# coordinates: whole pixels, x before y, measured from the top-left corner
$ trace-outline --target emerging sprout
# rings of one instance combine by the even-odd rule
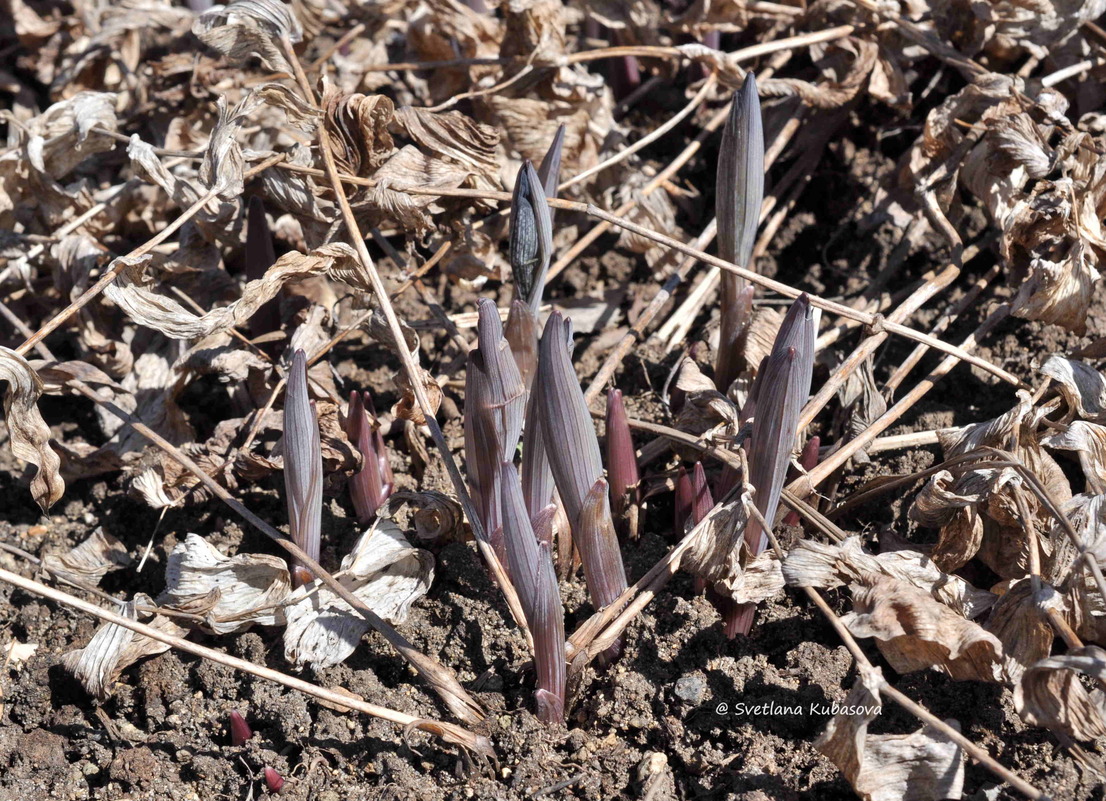
[[[236,747],[244,744],[252,738],[253,733],[250,727],[241,714],[235,710],[229,712],[229,725],[232,745]]]
[[[760,105],[754,76],[750,71],[735,98],[723,133],[716,180],[716,210],[719,256],[726,261],[745,267],[750,266],[764,193],[764,143]],[[742,351],[740,344],[750,320],[753,289],[740,277],[723,271],[721,282],[720,336],[714,377],[719,391],[725,393],[741,371]]]
[[[276,770],[267,766],[264,769],[264,779],[267,789],[272,795],[280,792],[284,784],[284,779]]]
[[[525,402],[523,383],[517,364],[504,337],[498,311],[494,302],[483,298],[479,304],[478,347],[469,352],[466,376],[464,421],[465,447],[471,493],[497,556],[503,564],[507,564],[500,513],[500,464],[512,459],[521,435]]]
[[[612,521],[606,482],[604,478],[600,450],[586,402],[571,361],[571,322],[555,311],[549,318],[541,340],[538,373],[535,381],[536,411],[540,417],[543,442],[557,489],[569,520],[573,538],[580,555],[590,596],[598,609],[615,601],[626,588],[625,573]],[[621,648],[617,643],[607,657],[613,658]]]
[[[564,613],[551,555],[548,530],[543,536],[535,533],[524,498],[518,472],[510,461],[502,463],[500,484],[504,537],[511,578],[518,594],[534,642],[534,659],[538,687],[536,695],[539,718],[546,723],[563,722],[566,675]],[[547,529],[551,526],[554,509],[550,506],[538,518],[540,527]]]
[[[640,497],[637,458],[624,405],[621,390],[613,389],[607,394],[606,439],[608,472],[610,479],[612,503],[615,516],[630,537],[636,539],[638,535],[638,520]]]
[[[257,196],[251,196],[248,204],[247,219],[247,235],[245,251],[245,272],[250,281],[261,279],[265,273],[276,261],[272,235],[266,216],[263,201]],[[261,306],[248,320],[250,335],[255,339],[280,330],[280,308],[278,298],[273,298]]]
[[[285,396],[283,449],[286,498],[292,539],[315,561],[319,558],[321,539],[323,470],[319,427],[315,407],[308,394],[306,353],[299,348],[294,354]],[[292,560],[292,583],[297,586],[310,582],[314,577],[308,569]]]
[[[780,328],[770,353],[754,381],[755,408],[752,433],[748,446],[749,482],[755,490],[755,506],[770,526],[776,513],[796,438],[801,409],[809,394],[813,369],[816,314],[804,293],[791,306]],[[755,607],[751,604],[742,604],[726,620],[727,635],[732,637],[737,633],[748,634]],[[750,519],[745,531],[745,544],[750,557],[761,553],[767,545],[767,534],[755,517]]]
[[[509,259],[519,298],[537,315],[552,254],[552,224],[543,181],[528,159],[523,164],[518,173],[513,194],[510,217]]]
[[[387,449],[378,425],[374,419],[373,406],[370,394],[351,391],[346,426],[347,435],[364,457],[362,467],[350,480],[351,497],[359,523],[363,525],[371,522],[377,511],[394,489],[394,476],[389,463]]]

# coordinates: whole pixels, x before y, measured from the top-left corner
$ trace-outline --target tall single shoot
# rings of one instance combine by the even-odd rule
[[[724,260],[746,268],[750,266],[764,193],[764,141],[760,104],[754,75],[750,72],[736,95],[723,133],[717,171],[715,202],[719,256]],[[715,384],[724,395],[743,369],[742,340],[750,323],[753,292],[742,277],[723,271],[721,278],[720,334],[715,369]]]
[[[294,355],[285,393],[283,446],[285,487],[291,537],[313,560],[318,561],[321,543],[323,469],[319,426],[314,402],[310,401],[307,382],[307,361],[305,352],[299,348]],[[293,586],[299,586],[313,580],[314,576],[307,568],[293,560],[291,568]]]
[[[755,379],[755,410],[752,421],[752,433],[748,443],[749,483],[755,491],[754,502],[762,517],[771,525],[775,516],[797,438],[801,410],[810,393],[818,315],[804,293],[791,306],[780,328],[770,353]],[[726,617],[726,634],[731,638],[739,633],[747,635],[752,625],[755,604],[739,604]],[[744,544],[749,557],[762,553],[768,543],[768,537],[759,521],[751,517],[745,529]]]

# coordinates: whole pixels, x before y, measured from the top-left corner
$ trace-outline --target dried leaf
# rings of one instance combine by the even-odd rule
[[[881,709],[880,688],[884,680],[879,669],[860,667],[860,676],[842,706],[849,711],[835,715],[813,746],[839,767],[863,801],[929,801],[933,799],[957,799],[961,797],[964,771],[964,758],[960,747],[939,732],[924,727],[909,735],[873,735],[868,733],[868,725],[878,717]],[[958,729],[955,721],[945,721]]]
[[[938,569],[928,557],[918,552],[902,550],[875,555],[868,554],[863,550],[860,537],[850,537],[839,544],[826,544],[804,539],[791,550],[783,564],[783,575],[788,585],[803,587],[832,588],[855,582],[870,574],[881,574],[929,592],[933,598],[969,619],[976,618],[992,607],[998,598],[992,593],[977,589],[960,577],[944,573]]]
[[[170,553],[166,565],[166,589],[158,599],[160,604],[175,606],[202,604],[205,627],[217,635],[240,631],[254,624],[281,625],[286,621],[283,606],[290,592],[290,579],[286,561],[276,556],[241,553],[228,558],[197,534],[188,534],[183,542],[176,545]]]
[[[212,7],[197,18],[191,31],[208,46],[233,60],[244,60],[253,55],[258,56],[270,71],[293,73],[280,48],[280,40],[285,37],[293,44],[302,40],[303,31],[292,9],[277,0],[234,0],[229,5]]]
[[[56,576],[78,583],[95,586],[106,573],[127,566],[132,560],[122,542],[98,527],[86,540],[64,554],[50,554],[43,557],[43,567]]]
[[[62,659],[62,664],[85,688],[89,693],[102,700],[114,693],[114,684],[124,669],[140,659],[168,651],[170,646],[113,623],[105,623],[97,631],[90,642],[84,648],[66,653]],[[149,625],[157,630],[180,637],[186,631],[167,617],[158,615]],[[122,606],[121,615],[132,620],[138,620],[137,605],[154,606],[147,596],[140,594]]]
[[[152,282],[145,270],[150,258],[146,256],[131,260],[122,259],[127,265],[117,279],[104,290],[104,294],[133,320],[175,339],[195,339],[209,336],[245,324],[253,313],[278,294],[286,283],[317,275],[328,274],[360,290],[369,291],[360,276],[359,262],[351,247],[341,243],[332,243],[306,254],[292,252],[284,254],[266,273],[264,278],[246,283],[240,299],[225,307],[214,309],[201,316],[194,314],[169,297],[155,293],[152,289]]]
[[[1046,727],[1058,734],[1079,741],[1091,741],[1106,735],[1106,696],[1100,688],[1088,692],[1078,678],[1080,673],[1102,681],[1106,679],[1106,651],[1093,645],[1069,651],[1066,655],[1043,659],[1025,670],[1014,692],[1015,705],[1020,715],[1030,724]]]
[[[437,156],[464,166],[477,175],[482,175],[490,179],[498,174],[499,162],[497,147],[499,140],[499,131],[494,127],[480,123],[457,111],[435,112],[420,107],[404,106],[395,110],[395,121],[415,143]]]
[[[930,593],[897,579],[867,573],[849,587],[855,610],[841,618],[853,636],[875,638],[880,651],[894,669],[901,673],[933,667],[946,673],[955,680],[999,681],[1003,679],[1004,652],[1000,640],[977,624],[960,616],[949,607],[936,601]]]
[[[394,149],[394,143],[388,128],[395,111],[393,101],[384,95],[345,94],[327,85],[322,104],[325,110],[324,121],[328,131],[332,154],[338,166],[343,173],[359,176],[368,176],[387,160]]]
[[[65,485],[59,471],[60,459],[50,446],[50,431],[37,407],[37,402],[44,389],[42,381],[24,358],[14,351],[0,346],[0,380],[8,383],[4,396],[5,421],[12,450],[15,457],[31,464],[35,469],[31,485],[32,494],[44,513],[63,496]]]
[[[429,552],[411,547],[394,521],[381,518],[360,537],[350,554],[344,557],[335,578],[380,617],[394,624],[401,624],[406,618],[410,605],[427,592],[433,577],[434,558]],[[369,628],[368,622],[319,580],[296,589],[288,599],[285,611],[288,626],[284,638],[286,660],[298,666],[308,663],[315,669],[339,664],[351,655]]]
[[[1084,362],[1068,359],[1058,355],[1051,355],[1040,368],[1041,373],[1056,381],[1069,406],[1082,418],[1096,422],[1106,422],[1106,378],[1091,366]]]

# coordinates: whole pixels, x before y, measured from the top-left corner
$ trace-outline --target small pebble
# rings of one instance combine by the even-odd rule
[[[681,677],[675,684],[674,691],[676,696],[682,700],[693,704],[697,704],[701,703],[707,688],[705,679],[702,676],[692,675]]]

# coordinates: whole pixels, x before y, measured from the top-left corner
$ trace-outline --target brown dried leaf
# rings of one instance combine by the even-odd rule
[[[784,577],[788,585],[804,587],[831,588],[866,580],[865,576],[882,575],[926,591],[936,600],[968,619],[976,618],[991,607],[997,599],[993,593],[977,589],[963,579],[941,572],[926,555],[917,552],[902,550],[875,555],[864,552],[859,537],[850,537],[840,544],[825,544],[805,539],[790,551],[782,566]]]
[[[286,562],[277,556],[242,553],[228,558],[197,534],[189,534],[170,553],[166,566],[166,588],[158,600],[160,604],[178,607],[202,602],[206,628],[217,634],[241,631],[254,624],[269,625],[283,625],[285,621],[284,605],[292,588]]]
[[[1101,680],[1106,680],[1106,651],[1094,645],[1069,651],[1066,655],[1044,659],[1026,669],[1015,689],[1014,696],[1015,705],[1022,718],[1032,725],[1043,726],[1062,736],[1081,741],[1090,741],[1106,735],[1106,696],[1100,688],[1088,692],[1079,680],[1079,673]]]
[[[458,188],[473,174],[469,168],[426,155],[412,145],[406,145],[390,157],[372,176],[376,182],[354,206],[358,216],[370,226],[379,227],[389,223],[408,233],[421,233],[432,230],[434,226],[428,212],[437,212],[442,210],[435,197],[428,195],[411,195],[391,188],[395,187]]]
[[[881,708],[880,689],[883,679],[879,669],[860,666],[860,676],[843,704],[848,711],[835,715],[813,746],[840,768],[859,796],[866,801],[929,801],[933,799],[959,799],[962,793],[964,760],[960,747],[939,732],[924,727],[909,735],[869,735],[867,726],[879,715]],[[956,721],[945,721],[957,729]]]
[[[336,578],[380,617],[394,624],[401,624],[406,618],[410,605],[427,593],[433,578],[434,558],[429,552],[412,547],[392,520],[379,517],[372,527],[361,536],[350,554],[344,557]],[[316,670],[341,663],[353,652],[371,626],[360,614],[356,613],[329,588],[317,580],[296,589],[289,598],[285,611],[288,627],[284,634],[285,658],[298,667],[309,662]]]
[[[36,405],[44,389],[43,383],[29,363],[15,351],[0,346],[0,381],[8,382],[3,401],[8,434],[14,456],[31,464],[36,469],[31,484],[32,495],[45,512],[63,496],[65,485],[59,471],[60,459],[50,446],[51,433]]]
[[[855,637],[875,637],[879,649],[894,669],[901,673],[933,667],[946,673],[955,680],[1002,681],[1004,652],[1000,641],[977,624],[962,617],[947,606],[934,600],[930,593],[893,578],[867,574],[850,586],[855,610],[841,619]]]
[[[123,543],[113,536],[104,532],[99,526],[87,539],[67,552],[60,554],[49,554],[43,557],[43,567],[52,574],[74,582],[95,586],[106,573],[127,566],[132,560]]]
[[[394,111],[395,121],[416,144],[440,158],[459,164],[475,174],[495,180],[499,170],[499,157],[497,151],[499,140],[499,131],[494,127],[480,123],[457,111],[435,113],[425,108],[404,106]]]
[[[66,653],[62,659],[62,664],[95,697],[102,700],[114,692],[114,684],[124,669],[142,658],[162,653],[169,650],[170,646],[113,623],[105,623],[97,631],[90,642],[84,648]],[[176,636],[182,636],[186,632],[169,617],[158,615],[148,624],[157,630]],[[137,594],[134,600],[123,605],[121,615],[132,620],[138,620],[137,605],[153,606],[153,602],[145,595]]]
[[[744,531],[749,518],[748,508],[753,504],[748,493],[744,491],[738,499],[715,505],[699,525],[683,560],[683,567],[717,591],[737,603],[758,603],[772,597],[784,587],[784,581],[779,561],[772,552],[767,551],[755,556],[750,556],[744,539]]]
[[[1059,355],[1051,355],[1040,368],[1040,372],[1057,382],[1061,392],[1071,409],[1082,418],[1096,422],[1106,422],[1106,378],[1090,365],[1083,362],[1065,358]]]
[[[1062,597],[1050,586],[1043,584],[1040,597],[1035,597],[1032,590],[1032,581],[1027,578],[1013,583],[995,604],[985,625],[985,629],[996,636],[1002,644],[1006,661],[1005,668],[1006,680],[1012,683],[1018,681],[1026,668],[1049,655],[1054,637],[1053,628],[1041,610],[1048,604],[1060,611],[1064,608]]]
[[[387,128],[393,119],[395,109],[392,100],[383,95],[345,94],[327,84],[322,103],[325,113],[324,120],[330,137],[331,151],[336,163],[342,172],[358,176],[368,176],[390,156],[394,149],[394,142]]]
[[[909,517],[922,525],[941,528],[940,538],[929,556],[941,570],[951,572],[963,566],[978,552],[983,538],[984,524],[977,507],[984,500],[993,485],[984,471],[976,470],[957,478],[946,469],[933,475],[916,497],[909,511]]]
[[[199,16],[192,26],[192,32],[209,47],[234,60],[244,60],[256,54],[270,71],[293,73],[281,50],[279,42],[285,36],[293,44],[303,40],[303,31],[292,9],[278,0],[233,0],[230,4],[214,6]]]
[[[175,339],[198,339],[244,324],[255,311],[277,295],[285,284],[313,276],[326,274],[343,281],[361,291],[370,291],[361,276],[360,262],[351,247],[342,243],[331,243],[306,254],[294,252],[283,254],[262,278],[245,284],[240,299],[225,307],[217,308],[199,317],[174,300],[151,290],[152,282],[145,271],[149,256],[132,260],[122,259],[127,265],[114,283],[104,289],[104,294],[133,320]]]

